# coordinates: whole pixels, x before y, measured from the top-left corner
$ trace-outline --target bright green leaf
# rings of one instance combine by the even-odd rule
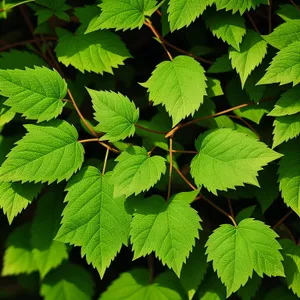
[[[239,223],[237,227],[227,224],[223,224],[211,234],[206,244],[208,257],[208,261],[213,261],[213,266],[221,280],[226,285],[228,297],[242,286],[245,285],[249,278],[253,276],[253,270],[261,277],[265,274],[268,276],[284,276],[284,272],[282,262],[283,259],[279,251],[281,248],[280,244],[276,241],[277,234],[261,221],[250,219],[245,219]]]
[[[77,141],[78,137],[78,133],[74,127],[65,121],[57,120],[53,120],[41,125],[33,125],[29,124],[24,126],[28,132],[22,139],[18,141],[16,146],[12,149],[7,158],[2,165],[0,169],[0,180],[5,181],[40,182],[47,182],[51,183],[57,180],[59,182],[65,179],[68,180],[82,165],[84,158],[84,147]]]
[[[71,65],[83,73],[86,71],[102,74],[104,72],[113,73],[113,68],[116,68],[121,65],[124,65],[124,60],[131,57],[125,45],[117,35],[108,31],[99,31],[88,34],[84,34],[80,27],[74,34],[67,30],[58,28],[57,32],[59,36],[59,41],[55,49],[58,60],[67,66]]]
[[[243,40],[240,46],[240,51],[230,48],[229,52],[229,56],[231,61],[232,67],[236,70],[240,77],[241,81],[243,87],[248,77],[255,68],[260,64],[267,53],[267,45],[266,43],[257,32],[253,31],[248,31]]]
[[[294,86],[300,82],[300,54],[299,49],[300,45],[300,41],[297,41],[280,50],[277,54],[273,59],[264,76],[257,84],[265,84],[280,83],[281,85],[289,83],[293,83]]]
[[[273,148],[274,148],[282,143],[287,141],[296,137],[300,134],[300,113],[292,115],[289,116],[277,117],[274,122],[274,128],[273,132],[274,136],[273,141]]]
[[[168,13],[168,18],[170,25],[171,32],[177,29],[177,30],[181,28],[189,25],[196,20],[196,18],[200,16],[206,8],[208,4],[206,0],[199,1],[197,0],[170,0],[169,2]]]
[[[102,11],[99,17],[94,18],[90,23],[86,32],[89,33],[101,29],[109,29],[113,28],[117,30],[125,30],[137,28],[141,28],[145,20],[145,17],[152,13],[153,7],[154,9],[158,1],[154,0],[122,0],[124,1],[116,0],[104,0],[100,5]]]
[[[230,188],[234,189],[237,186],[242,186],[246,183],[258,186],[257,176],[259,171],[270,162],[281,157],[282,155],[268,148],[264,143],[257,141],[243,133],[238,132],[234,130],[225,128],[207,131],[199,136],[195,143],[197,149],[199,153],[194,157],[191,163],[191,174],[198,186],[204,185],[212,193],[217,194],[217,190],[226,191]]]
[[[268,114],[270,116],[279,117],[281,116],[292,115],[300,112],[300,85],[298,85],[286,91],[286,92],[282,94],[280,98],[275,105],[274,109]]]
[[[291,20],[284,23],[280,25],[273,30],[273,32],[268,35],[263,36],[264,38],[269,44],[278,49],[282,49],[292,43],[300,40],[300,19],[296,20]]]
[[[7,217],[10,225],[15,217],[26,208],[37,195],[40,191],[42,186],[39,184],[33,184],[29,183],[23,184],[18,183],[0,182],[0,206]]]
[[[242,41],[243,37],[246,33],[245,22],[243,17],[237,14],[232,14],[229,12],[224,11],[216,12],[212,12],[204,13],[204,19],[206,24],[208,28],[212,31],[213,35],[221,39],[225,42],[230,45],[238,51],[240,50],[240,46],[239,46]]]
[[[195,244],[195,238],[198,238],[201,220],[196,211],[190,207],[188,203],[183,198],[182,193],[174,196],[167,202],[161,196],[153,196],[144,200],[139,203],[138,207],[135,211],[131,225],[131,241],[133,245],[134,255],[134,259],[147,255],[154,251],[157,257],[170,268],[172,268],[179,278],[182,267]]]
[[[57,233],[56,240],[71,244],[76,246],[80,246],[82,255],[86,255],[87,262],[92,264],[97,269],[102,279],[106,270],[121,248],[122,244],[126,245],[129,237],[130,217],[125,208],[125,197],[113,197],[113,191],[114,187],[110,183],[111,173],[108,173],[103,176],[97,168],[93,167],[88,167],[83,169],[69,181],[66,189],[68,193],[65,200],[67,204],[63,212],[62,225]]]
[[[206,78],[202,66],[193,58],[186,56],[178,56],[172,61],[166,61],[159,64],[153,72],[151,76],[146,83],[140,84],[148,89],[149,93],[149,98],[153,101],[155,105],[163,104],[173,121],[173,126],[189,115],[193,115],[196,110],[198,110],[203,101],[204,97],[206,94]]]
[[[182,296],[178,291],[178,278],[171,276],[174,274],[168,273],[161,273],[158,277],[154,279],[153,283],[149,283],[149,274],[148,270],[142,269],[135,269],[129,272],[122,273],[119,278],[114,281],[105,292],[101,294],[99,300],[110,300],[114,299],[131,300],[152,300],[156,299],[167,300],[183,300]]]
[[[160,156],[155,156],[149,157],[149,156],[145,148],[143,148],[136,146],[134,146],[129,148],[118,156],[116,160],[118,162],[113,172],[111,179],[111,183],[114,187],[114,196],[116,197],[124,195],[128,197],[133,194],[137,195],[142,192],[148,190],[155,185],[160,178],[162,174],[165,174],[166,170],[166,166],[165,159]]]
[[[227,54],[225,54],[215,60],[213,64],[210,67],[207,72],[210,73],[224,73],[228,72],[232,70],[231,61],[230,63],[229,55]]]
[[[93,107],[95,111],[94,116],[96,121],[100,123],[98,129],[106,133],[106,135],[102,136],[100,140],[108,140],[112,142],[125,139],[127,137],[133,136],[135,132],[135,124],[138,120],[139,116],[139,109],[137,109],[134,103],[128,97],[124,96],[120,93],[111,92],[107,91],[98,91],[90,89],[87,89],[89,93],[93,103]]]
[[[65,81],[60,77],[59,73],[44,67],[35,67],[34,69],[16,70],[0,70],[0,93],[2,96],[9,97],[4,104],[11,107],[14,112],[22,113],[26,118],[36,120],[40,122],[54,118],[61,114],[64,104],[62,100],[67,95],[67,86]]]
[[[280,160],[279,175],[280,190],[283,198],[286,205],[290,207],[300,216],[300,163],[300,151],[299,153],[300,145],[300,138],[288,142],[281,147],[281,151],[285,156]]]

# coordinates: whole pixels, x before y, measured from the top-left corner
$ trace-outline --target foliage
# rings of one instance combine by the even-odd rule
[[[0,48],[0,206],[2,213],[0,219],[3,260],[0,281],[0,299],[90,300],[139,299],[151,300],[300,299],[300,115],[300,6],[295,1],[239,0],[90,0],[87,5],[74,0],[0,0],[1,43]]]

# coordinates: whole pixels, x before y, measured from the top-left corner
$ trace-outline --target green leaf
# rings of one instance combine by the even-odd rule
[[[5,99],[2,96],[0,99],[0,126],[2,126],[8,123],[14,118],[16,113],[9,107],[5,105],[4,104]]]
[[[193,159],[191,163],[191,174],[198,186],[204,185],[212,193],[217,194],[217,190],[226,191],[230,188],[234,189],[237,186],[242,186],[246,183],[258,186],[257,176],[259,171],[270,162],[281,157],[282,155],[268,148],[264,143],[257,141],[243,133],[238,132],[234,130],[225,128],[207,131],[199,136],[195,143],[196,148],[199,152]]]
[[[101,8],[96,5],[86,5],[83,7],[77,7],[73,10],[75,10],[75,14],[78,18],[81,24],[82,24],[87,27],[90,21],[95,17],[101,13]]]
[[[286,84],[291,82],[295,85],[300,82],[300,70],[299,66],[300,62],[300,52],[299,54],[300,41],[297,41],[280,50],[277,54],[273,59],[264,76],[257,84],[265,84],[280,83],[281,85]]]
[[[264,4],[268,5],[268,0],[238,0],[234,1],[230,0],[208,0],[211,4],[215,4],[217,8],[217,10],[225,9],[226,11],[231,10],[235,14],[238,10],[242,15],[247,10],[253,9],[262,4]]]
[[[7,243],[7,248],[5,251],[3,265],[2,274],[0,275],[5,276],[16,275],[24,273],[29,274],[37,270],[37,266],[32,252],[33,249],[30,242],[30,232],[31,224],[26,223],[12,232],[8,238]]]
[[[36,214],[33,221],[31,229],[32,234],[31,241],[33,249],[33,253],[41,278],[44,278],[49,271],[61,264],[63,260],[68,258],[68,253],[65,244],[53,240],[60,226],[61,215],[63,208],[63,194],[54,188],[50,188],[50,190],[39,199]]]
[[[282,49],[287,46],[294,42],[296,42],[300,40],[300,21],[299,19],[297,20],[291,20],[284,23],[280,25],[273,30],[273,32],[268,35],[263,36],[263,37],[269,44],[278,49]]]
[[[193,58],[186,56],[178,56],[172,61],[166,61],[159,64],[153,72],[151,77],[147,81],[141,85],[148,89],[149,94],[149,98],[153,101],[155,105],[163,104],[173,121],[173,126],[189,115],[193,115],[196,110],[198,110],[203,101],[204,97],[206,94],[206,78],[202,66]]]
[[[125,197],[114,197],[113,192],[114,186],[110,184],[111,173],[108,173],[103,176],[97,168],[93,167],[88,167],[83,169],[69,181],[66,189],[68,193],[65,200],[67,204],[63,212],[62,226],[60,228],[55,239],[70,244],[81,247],[82,256],[86,254],[87,262],[92,264],[97,269],[102,279],[106,270],[121,248],[122,244],[126,245],[129,237],[130,223],[131,218],[126,211],[125,206]]]
[[[210,98],[224,95],[224,93],[222,89],[221,83],[218,79],[207,77],[207,96]]]
[[[203,12],[206,8],[208,4],[206,0],[201,1],[195,0],[170,0],[168,10],[168,18],[170,25],[171,32],[189,25],[197,19]]]
[[[133,194],[137,195],[142,192],[147,191],[157,183],[161,177],[162,174],[165,174],[166,170],[166,163],[164,158],[160,156],[155,156],[149,157],[149,156],[145,148],[143,148],[136,146],[132,146],[122,153],[116,158],[117,164],[114,169],[111,179],[111,183],[114,187],[114,196],[117,197],[124,195],[128,197]]]
[[[14,49],[8,52],[2,52],[0,55],[0,69],[25,69],[25,67],[32,68],[34,68],[34,66],[42,66],[46,64],[42,58],[41,58],[37,55],[31,52],[24,51],[20,51]]]
[[[285,240],[281,240],[280,244],[282,245],[283,249],[284,262],[283,263],[285,271],[287,284],[288,284],[288,288],[292,290],[294,294],[298,296],[300,299],[300,247],[299,245],[295,245],[291,240],[283,239]]]
[[[180,280],[181,284],[185,290],[188,294],[189,299],[192,299],[204,277],[207,270],[208,264],[206,261],[205,249],[203,240],[196,240],[196,244],[187,260],[186,264],[183,265],[182,270],[180,276]]]
[[[42,186],[39,184],[35,185],[30,183],[22,184],[18,183],[0,182],[0,207],[3,211],[6,216],[7,216],[9,224],[11,224],[14,218],[25,209],[38,194],[40,191]]]
[[[58,60],[67,66],[71,65],[83,73],[86,71],[101,74],[105,72],[113,74],[113,68],[117,68],[121,65],[124,65],[124,60],[131,57],[125,45],[121,40],[118,35],[108,31],[99,31],[88,34],[84,34],[80,27],[74,34],[64,29],[58,28],[57,31],[59,37],[59,41],[55,49]]]
[[[273,132],[274,136],[273,141],[273,148],[274,148],[282,143],[287,141],[296,137],[300,134],[300,113],[292,115],[289,116],[277,117],[274,122],[274,128]]]
[[[210,67],[207,72],[210,73],[223,73],[230,72],[232,69],[231,63],[228,54],[225,54],[215,60],[213,64]]]
[[[84,267],[66,262],[58,268],[48,274],[42,282],[40,293],[44,298],[46,300],[73,300],[77,299],[84,300],[91,300],[94,293],[94,284],[90,274]]]
[[[232,67],[236,70],[240,77],[243,88],[246,80],[253,70],[260,64],[267,53],[267,44],[261,37],[257,32],[249,30],[245,36],[240,46],[240,52],[232,48],[229,49],[229,56],[231,61]]]
[[[210,11],[204,14],[204,19],[207,27],[212,31],[213,35],[230,45],[238,51],[240,50],[240,46],[239,46],[242,41],[243,37],[246,33],[245,21],[243,17],[237,14],[232,14],[228,12],[224,11],[216,12]]]
[[[252,215],[256,207],[256,205],[252,205],[254,206],[250,206],[243,209],[237,214],[235,219],[237,223],[241,222],[243,219],[250,218]]]
[[[299,190],[300,182],[300,151],[299,153],[300,145],[300,138],[288,142],[281,147],[281,152],[285,155],[281,159],[279,165],[279,177],[280,189],[283,199],[287,206],[291,207],[300,217],[300,188]]]
[[[163,264],[174,270],[179,278],[182,266],[195,244],[195,240],[199,235],[198,231],[201,229],[200,222],[201,220],[196,211],[190,207],[187,201],[184,201],[183,193],[173,196],[167,203],[161,196],[153,196],[140,202],[134,214],[131,224],[131,241],[133,245],[134,255],[134,259],[147,255],[154,251],[156,256],[161,260]]]
[[[261,277],[265,274],[268,276],[284,276],[283,266],[281,261],[283,259],[279,251],[281,248],[280,244],[276,241],[277,234],[261,221],[250,219],[245,219],[239,223],[237,227],[227,224],[223,224],[211,234],[206,244],[208,257],[208,261],[213,261],[213,266],[221,280],[226,285],[227,291],[227,297],[238,290],[241,286],[245,285],[248,280],[253,274],[253,270]]]
[[[171,276],[174,274],[168,273],[161,273],[158,277],[154,279],[153,283],[149,283],[149,274],[148,270],[142,269],[135,269],[128,272],[122,273],[119,278],[114,281],[113,282],[104,293],[103,292],[98,300],[110,300],[114,299],[131,300],[152,300],[156,299],[181,300],[184,298],[183,297],[178,290],[178,278]]]
[[[35,0],[6,0],[4,3],[3,9],[6,10],[8,10],[18,6],[26,3],[32,2]]]
[[[28,119],[36,120],[40,122],[54,118],[61,114],[64,104],[62,100],[67,95],[67,87],[66,83],[57,72],[44,67],[35,67],[34,69],[16,70],[0,70],[0,93],[2,96],[9,97],[4,104],[12,107],[13,112],[21,113]]]
[[[274,109],[268,114],[270,116],[279,117],[281,116],[292,115],[300,112],[300,85],[298,85],[286,91],[286,92],[282,94],[280,98],[275,105]]]
[[[281,17],[284,21],[287,21],[295,19],[299,19],[299,13],[295,8],[293,5],[287,4],[286,4],[278,6],[281,8],[276,11],[277,15]]]
[[[117,30],[125,30],[137,28],[141,28],[145,20],[145,16],[151,15],[152,11],[156,6],[157,2],[156,0],[125,0],[121,1],[117,0],[104,0],[100,5],[102,12],[99,17],[94,18],[90,23],[85,33],[89,33],[101,29],[109,29],[113,28]]]
[[[226,298],[226,291],[225,287],[215,273],[214,273],[210,268],[208,273],[205,277],[203,282],[201,283],[198,294],[196,299],[199,300],[225,300]]]
[[[139,116],[139,109],[137,109],[134,103],[129,98],[125,96],[120,93],[111,92],[107,91],[98,91],[90,89],[87,89],[89,93],[93,103],[93,107],[95,111],[94,116],[96,121],[100,123],[98,129],[106,133],[106,135],[102,136],[100,140],[108,140],[112,142],[125,139],[127,137],[133,136],[135,132],[135,124],[138,120]]]
[[[237,293],[241,300],[250,300],[254,297],[258,290],[261,284],[262,280],[262,278],[255,274],[254,274],[252,278],[249,279],[245,286],[241,287],[238,291]]]
[[[74,127],[65,121],[59,120],[52,120],[51,122],[43,123],[43,125],[24,125],[28,132],[22,139],[17,142],[15,147],[11,151],[2,165],[0,169],[0,181],[7,181],[38,182],[47,182],[51,183],[57,180],[59,182],[65,179],[68,180],[82,165],[84,158],[84,147],[77,141],[78,137],[78,133]]]
[[[43,6],[47,7],[54,11],[58,11],[62,9],[65,5],[66,0],[35,0],[36,3]]]

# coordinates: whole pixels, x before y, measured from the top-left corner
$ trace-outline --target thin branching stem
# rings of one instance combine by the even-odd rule
[[[173,147],[173,138],[172,135],[169,139],[169,151],[170,159],[169,176],[168,189],[167,200],[169,200],[171,193],[172,176],[173,166],[173,151],[172,153]]]
[[[110,149],[108,147],[106,150],[106,154],[105,155],[103,167],[102,171],[102,175],[104,175],[106,170],[107,162]]]
[[[83,144],[84,143],[97,142],[100,140],[97,138],[93,138],[89,139],[86,139],[77,141]]]
[[[282,217],[272,228],[274,230],[284,222],[293,212],[291,209],[287,214]]]
[[[260,140],[261,138],[257,131],[256,131],[252,125],[243,118],[239,116],[233,115],[228,115],[229,118],[237,119],[244,123],[258,138]]]
[[[300,9],[298,5],[296,5],[296,4],[293,0],[289,0],[292,5],[296,7],[295,8],[300,12]]]
[[[256,32],[260,34],[260,32],[257,27],[251,15],[249,14],[251,13],[247,13],[245,14],[251,24],[255,30]]]
[[[146,131],[157,134],[164,135],[168,132],[164,132],[150,129],[140,125],[141,124],[135,123],[135,125],[136,127],[145,131]]]

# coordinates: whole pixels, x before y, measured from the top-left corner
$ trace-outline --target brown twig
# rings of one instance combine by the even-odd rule
[[[243,118],[239,116],[233,115],[228,115],[229,118],[232,118],[237,119],[244,123],[251,131],[253,131],[260,141],[261,138],[257,131],[256,131],[252,125]]]
[[[0,52],[2,52],[8,50],[12,48],[17,48],[15,47],[23,46],[27,44],[33,44],[43,40],[40,38],[35,38],[37,39],[33,39],[24,41],[16,42],[12,44],[6,45],[1,48],[0,47]],[[51,41],[57,40],[57,38],[55,37],[45,37],[44,39]]]
[[[104,163],[102,171],[102,175],[104,175],[106,170],[107,162],[110,149],[107,148],[105,156]]]
[[[155,276],[154,266],[155,258],[153,253],[152,253],[148,255],[148,260],[149,276],[149,284],[152,284]]]
[[[220,212],[226,216],[231,220],[235,227],[237,227],[237,225],[233,217],[224,210],[218,206],[202,194],[201,194],[195,199],[198,200],[202,199],[208,203]],[[194,190],[198,189],[182,174],[182,172],[173,166],[174,169],[185,182]]]
[[[145,131],[146,131],[157,134],[165,135],[167,132],[163,132],[155,130],[150,129],[140,125],[141,124],[135,123],[135,125],[136,127]]]
[[[98,142],[98,143],[107,149],[108,149],[113,152],[118,154],[121,152],[119,150],[114,148],[103,142],[99,141]]]
[[[163,43],[163,38],[161,36],[158,32],[157,30],[149,19],[147,19],[144,23],[146,26],[150,28],[150,29],[160,42],[166,53],[171,61],[173,60],[173,57],[172,56],[166,47],[164,41]]]
[[[172,153],[173,147],[173,138],[172,135],[169,139],[169,149],[170,161],[169,174],[168,189],[167,200],[169,200],[171,193],[172,174],[173,168],[173,151]]]
[[[228,204],[230,212],[231,217],[234,219],[235,219],[233,210],[231,201],[232,200],[228,199]]]
[[[296,5],[296,4],[293,0],[289,0],[292,5],[296,7],[295,8],[299,11],[300,11],[300,7],[299,9],[298,5]]]
[[[287,214],[282,217],[272,228],[274,230],[284,222],[293,212],[291,209]]]
[[[297,242],[295,238],[289,228],[283,223],[282,222],[282,226],[283,226],[285,230],[288,234],[293,242],[297,245]]]
[[[197,151],[189,150],[172,150],[173,153],[178,153],[193,154],[198,154],[198,152]]]
[[[260,32],[257,27],[253,19],[249,13],[248,12],[245,14],[248,19],[255,30],[256,32],[260,34]]]
[[[77,141],[83,144],[84,143],[94,142],[98,142],[100,140],[97,138],[93,138],[89,139],[79,140]]]
[[[269,4],[268,15],[268,23],[269,33],[273,32],[272,31],[272,0],[269,0]]]
[[[153,146],[151,150],[149,151],[148,152],[148,156],[151,156],[153,151],[157,148],[157,146]]]

